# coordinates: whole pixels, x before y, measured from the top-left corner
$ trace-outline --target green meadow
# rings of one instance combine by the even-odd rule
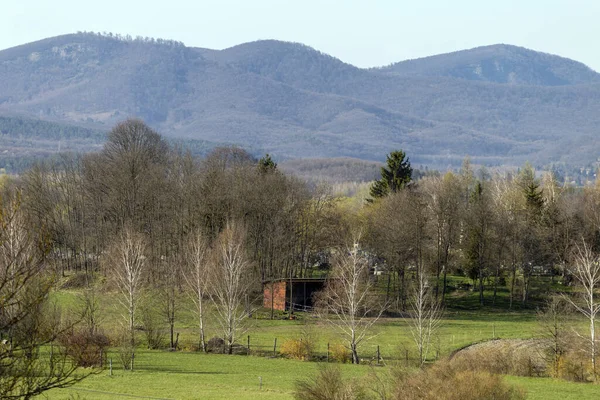
[[[110,350],[107,359],[112,361],[112,376],[108,366],[70,388],[53,390],[43,395],[50,399],[123,399],[130,398],[163,399],[292,399],[295,381],[315,376],[320,363],[326,362],[328,344],[341,343],[341,338],[334,328],[306,313],[297,313],[293,320],[279,312],[272,321],[267,310],[256,310],[248,320],[244,332],[239,336],[238,343],[246,347],[250,341],[250,355],[205,354],[195,351],[198,335],[191,302],[182,295],[175,330],[179,335],[179,351],[147,350],[142,332],[138,333],[139,342],[133,371],[124,371],[115,348]],[[507,290],[500,290],[496,304],[479,307],[477,294],[469,291],[452,293],[443,321],[429,351],[429,358],[432,362],[468,345],[494,338],[537,338],[541,333],[536,317],[535,305],[523,309],[516,301],[514,312],[507,309]],[[400,315],[383,318],[375,325],[371,336],[359,349],[362,365],[338,364],[347,379],[372,379],[373,374],[385,374],[396,365],[413,365],[416,356],[410,330],[410,321]],[[600,399],[600,385],[574,383],[546,378],[529,378],[506,376],[506,380],[525,389],[529,399]],[[320,362],[297,361],[283,358],[279,353],[280,347],[287,339],[313,340],[316,355]],[[117,294],[100,292],[101,322],[106,333],[117,330],[120,324],[121,314]],[[76,290],[61,290],[53,294],[55,301],[75,313],[78,308],[80,292]],[[207,337],[219,336],[215,321],[209,313],[207,320]],[[381,366],[376,363],[377,347],[381,357]],[[486,298],[491,300],[491,292],[486,292]]]

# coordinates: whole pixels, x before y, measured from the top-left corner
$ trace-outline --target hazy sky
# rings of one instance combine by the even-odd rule
[[[600,53],[597,48],[600,35],[600,1],[596,0],[394,0],[355,1],[351,0],[167,0],[0,0],[0,50],[51,36],[79,31],[101,31],[178,40],[189,46],[221,49],[245,42],[261,39],[277,39],[304,43],[349,63],[363,67],[384,65],[398,61],[489,44],[502,43],[514,44],[571,58],[582,62],[600,72]]]

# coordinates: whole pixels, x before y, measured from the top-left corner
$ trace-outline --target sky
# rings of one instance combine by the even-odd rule
[[[259,39],[275,39],[303,43],[359,67],[383,66],[394,62],[497,43],[512,44],[575,59],[600,72],[600,54],[597,43],[600,33],[600,0],[371,0],[367,1],[343,0],[145,0],[0,0],[0,50],[52,36],[80,31],[108,32],[177,40],[190,46],[220,49]]]

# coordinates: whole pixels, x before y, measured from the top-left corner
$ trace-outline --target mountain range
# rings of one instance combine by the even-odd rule
[[[198,141],[205,147],[227,143],[241,145],[258,154],[268,152],[278,159],[349,157],[380,161],[393,149],[403,148],[414,163],[435,167],[456,166],[468,154],[474,162],[490,166],[519,165],[528,160],[535,165],[561,164],[583,166],[598,160],[600,141],[596,140],[600,123],[600,74],[576,61],[515,46],[500,44],[406,61],[379,68],[360,69],[302,44],[269,40],[247,43],[222,50],[188,47],[179,42],[159,39],[133,38],[109,34],[77,33],[45,39],[0,51],[0,116],[7,121],[23,121],[19,130],[5,128],[0,117],[0,153],[15,155],[22,150],[24,139],[34,149],[37,142],[57,141],[45,133],[50,124],[75,127],[97,146],[98,138],[89,132],[105,133],[117,122],[129,117],[139,117],[169,138]],[[50,143],[45,152],[67,147],[72,138],[58,138],[58,147]]]

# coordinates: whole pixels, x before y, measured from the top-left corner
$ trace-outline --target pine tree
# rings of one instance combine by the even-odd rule
[[[266,155],[259,160],[258,165],[260,172],[265,173],[271,172],[277,169],[277,163],[274,162],[269,154],[267,153]]]
[[[374,182],[370,189],[370,193],[373,198],[383,198],[391,193],[395,193],[405,187],[411,182],[413,169],[412,168],[409,160],[404,151],[400,150],[391,152],[387,157],[386,164],[387,165],[381,168],[381,179]]]

